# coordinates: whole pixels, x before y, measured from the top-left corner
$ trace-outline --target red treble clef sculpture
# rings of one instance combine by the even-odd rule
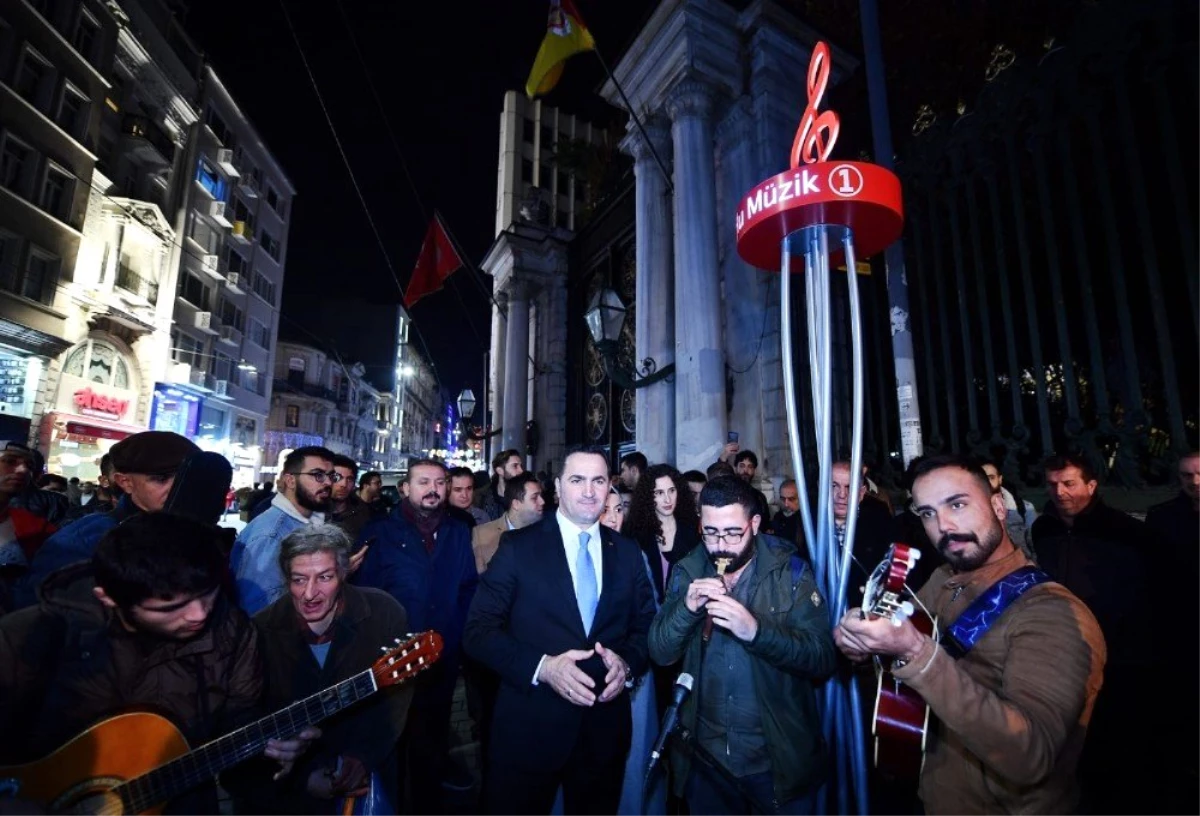
[[[836,112],[828,110],[818,114],[818,108],[827,87],[831,71],[831,59],[828,45],[824,42],[818,42],[814,49],[807,76],[807,91],[808,101],[795,137],[791,153],[791,168],[797,168],[802,163],[808,164],[826,161],[834,146],[840,130],[840,119]]]

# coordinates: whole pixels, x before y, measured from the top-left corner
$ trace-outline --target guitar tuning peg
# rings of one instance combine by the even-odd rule
[[[395,638],[394,641],[396,644],[400,644],[402,642],[400,638]]]
[[[381,646],[381,652],[385,653],[389,651],[389,647],[385,646]]]

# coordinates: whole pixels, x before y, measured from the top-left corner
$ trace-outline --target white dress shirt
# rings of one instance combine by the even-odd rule
[[[564,516],[560,510],[555,513],[560,531],[572,582],[573,593],[577,582],[576,567],[580,544],[579,537],[581,532],[589,533],[588,549],[592,559],[597,582],[597,598],[600,597],[603,587],[602,546],[600,527],[598,520],[587,528],[581,528]],[[538,685],[538,675],[542,666],[549,655],[543,655],[536,668],[532,681],[532,685]]]

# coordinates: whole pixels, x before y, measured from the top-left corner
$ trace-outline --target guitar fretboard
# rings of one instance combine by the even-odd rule
[[[321,692],[299,701],[275,713],[208,743],[189,753],[114,788],[112,792],[120,795],[128,813],[138,813],[169,800],[226,769],[262,752],[270,739],[290,738],[304,729],[373,694],[378,688],[372,670],[368,669]]]

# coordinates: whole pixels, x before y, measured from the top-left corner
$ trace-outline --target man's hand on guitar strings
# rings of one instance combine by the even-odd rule
[[[839,649],[851,660],[860,662],[875,654],[911,659],[923,647],[925,638],[907,618],[897,627],[892,620],[885,618],[863,618],[859,609],[850,609],[834,629],[834,640]]]
[[[280,770],[273,776],[273,780],[278,780],[290,773],[295,762],[307,749],[312,741],[319,739],[322,734],[321,730],[314,726],[308,726],[291,739],[287,740],[269,739],[263,755],[280,762]]]

